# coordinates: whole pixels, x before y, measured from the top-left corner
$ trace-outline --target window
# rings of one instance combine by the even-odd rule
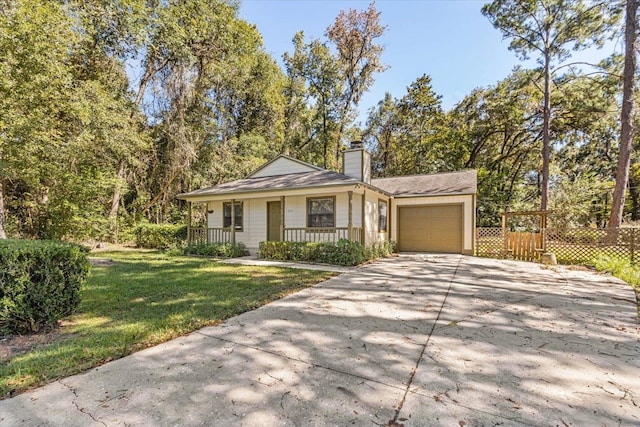
[[[387,230],[387,222],[388,224],[387,215],[387,202],[385,201],[379,200],[378,203],[378,216],[379,224],[378,231],[381,232],[386,232]]]
[[[308,206],[307,207],[308,216],[307,221],[307,227],[331,228],[335,226],[334,214],[335,210],[335,197],[325,197],[323,198],[311,198],[307,199]]]
[[[235,206],[234,210],[235,216],[235,231],[243,231],[243,202],[235,202]],[[231,227],[231,203],[226,201],[223,205],[223,227],[226,228]]]

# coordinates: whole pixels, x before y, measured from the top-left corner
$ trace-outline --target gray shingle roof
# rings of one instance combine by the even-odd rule
[[[461,194],[475,194],[477,190],[477,171],[471,170],[469,171],[453,172],[425,175],[420,175],[373,179],[371,185],[381,189],[388,193],[398,197],[404,197],[426,195],[431,196]]]
[[[180,199],[192,197],[227,194],[254,192],[262,191],[307,188],[342,185],[356,185],[362,183],[356,179],[336,172],[324,170],[318,171],[253,178],[247,178],[220,184],[218,185],[177,195]]]

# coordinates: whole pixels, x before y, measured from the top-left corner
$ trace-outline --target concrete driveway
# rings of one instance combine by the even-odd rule
[[[632,289],[612,277],[534,264],[445,255],[404,255],[370,264],[213,327],[205,329],[8,400],[0,401],[0,425],[35,425],[85,426],[90,425],[343,426],[351,425],[412,426],[556,425],[561,426],[640,425],[640,330]]]

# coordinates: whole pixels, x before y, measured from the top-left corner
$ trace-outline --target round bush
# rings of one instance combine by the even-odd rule
[[[85,280],[90,268],[86,249],[76,245],[53,241],[0,240],[0,330],[3,334],[36,332],[45,326],[55,325],[58,320],[73,313],[80,303],[80,289]]]

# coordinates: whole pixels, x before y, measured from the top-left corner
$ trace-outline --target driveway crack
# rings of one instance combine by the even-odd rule
[[[107,424],[97,418],[92,414],[79,405],[77,401],[79,397],[75,388],[59,379],[58,382],[69,390],[74,396],[72,403],[78,411],[90,417],[93,421],[97,423],[101,423],[102,425],[106,426]]]
[[[388,423],[388,426],[399,426],[398,421],[399,416],[413,382],[415,375],[429,343],[432,335],[440,318],[455,279],[463,257],[459,257],[454,271],[449,281],[448,287],[444,297],[440,305],[437,316],[433,323],[431,329],[425,342],[422,346],[421,351],[412,370],[402,398],[396,408],[394,416]]]

